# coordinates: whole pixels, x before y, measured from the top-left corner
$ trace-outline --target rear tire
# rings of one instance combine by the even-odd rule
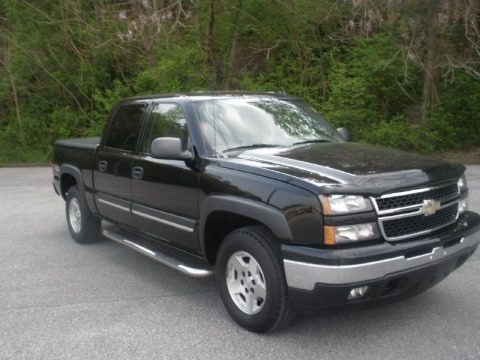
[[[251,226],[235,230],[226,236],[219,249],[216,262],[216,280],[218,289],[225,306],[232,318],[241,326],[251,331],[261,333],[275,330],[288,324],[293,318],[294,312],[288,298],[288,293],[280,251],[273,236],[268,230],[258,226]]]
[[[78,243],[83,244],[95,242],[100,239],[100,219],[93,217],[87,209],[82,196],[77,186],[73,186],[68,189],[66,197],[66,218],[69,231],[74,240]]]

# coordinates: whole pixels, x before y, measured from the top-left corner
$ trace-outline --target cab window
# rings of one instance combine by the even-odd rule
[[[189,136],[184,112],[178,104],[159,103],[155,105],[151,113],[145,130],[145,134],[142,148],[142,152],[146,154],[150,154],[150,147],[153,140],[159,137],[172,137],[181,138],[183,149],[186,150],[188,146],[188,142]]]
[[[142,117],[146,108],[146,104],[129,104],[127,105],[122,105],[116,112],[110,124],[106,140],[104,146],[106,147],[133,152],[137,141],[141,126]]]

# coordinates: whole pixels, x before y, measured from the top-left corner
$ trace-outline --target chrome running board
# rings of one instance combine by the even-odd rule
[[[152,240],[138,236],[119,228],[114,225],[107,223],[102,223],[102,234],[107,238],[130,248],[160,263],[189,276],[194,277],[208,277],[214,274],[212,267],[207,263],[201,259],[195,256],[167,245],[164,245]]]

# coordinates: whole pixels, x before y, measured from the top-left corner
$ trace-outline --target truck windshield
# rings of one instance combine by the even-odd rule
[[[198,115],[200,126],[207,144],[212,152],[217,153],[263,147],[288,146],[319,142],[342,142],[340,135],[317,113],[308,105],[297,100],[284,100],[273,98],[258,98],[247,97],[243,98],[227,98],[206,100],[193,103]]]

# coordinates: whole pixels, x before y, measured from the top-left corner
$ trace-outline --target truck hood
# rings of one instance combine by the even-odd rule
[[[463,165],[430,159],[426,157],[398,150],[358,143],[316,143],[286,148],[264,148],[233,153],[230,157],[220,159],[220,166],[256,174],[297,185],[319,193],[327,191],[369,194],[376,195],[393,190],[449,181],[455,181],[461,176],[465,169]]]

